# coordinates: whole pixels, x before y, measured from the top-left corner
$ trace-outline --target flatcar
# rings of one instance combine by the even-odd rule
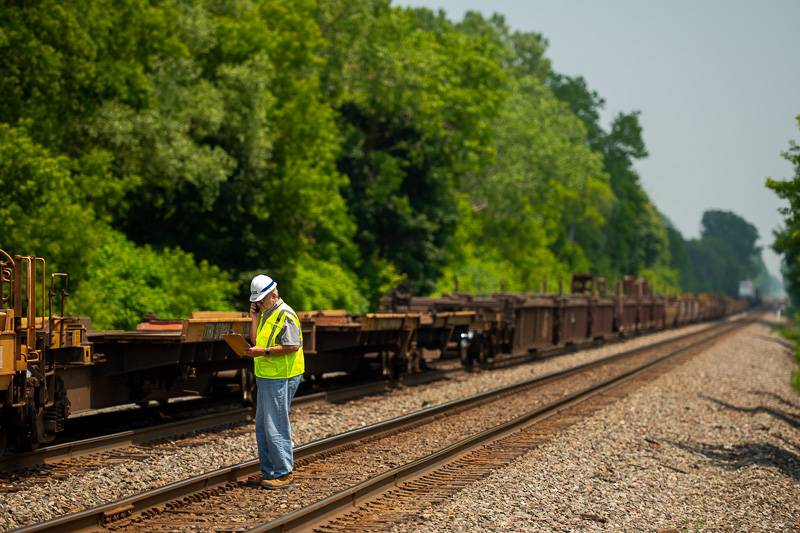
[[[87,325],[80,320],[63,316],[69,278],[63,273],[52,274],[48,291],[45,259],[32,256],[11,256],[0,249],[0,446],[4,450],[10,439],[16,437],[25,444],[32,446],[51,441],[63,427],[70,410],[69,386],[81,380],[71,380],[95,363],[94,351],[87,339]]]
[[[238,333],[249,337],[251,322],[246,314],[235,312],[194,312],[188,319],[174,320],[147,319],[133,331],[92,331],[90,320],[66,316],[68,276],[62,273],[47,275],[45,259],[39,257],[10,255],[0,249],[0,447],[4,450],[11,439],[21,448],[34,448],[50,442],[63,430],[69,415],[124,404],[147,404],[185,395],[210,395],[219,390],[237,390],[245,403],[252,403],[255,386],[251,360],[237,357],[222,340],[224,334]],[[312,384],[328,373],[361,373],[396,378],[404,373],[420,371],[420,346],[439,346],[444,350],[452,331],[461,331],[470,323],[472,314],[445,313],[428,322],[418,313],[380,313],[354,317],[342,312],[309,312],[300,314],[306,345],[306,376]]]
[[[228,372],[242,374],[248,363],[234,356],[222,340],[223,333],[248,333],[251,321],[240,313],[202,313],[178,322],[145,323],[140,330],[131,332],[93,332],[89,320],[66,316],[65,310],[69,277],[63,273],[53,273],[48,279],[45,259],[32,256],[11,256],[0,249],[0,444],[4,448],[12,438],[22,448],[34,448],[52,441],[63,428],[69,415],[105,407],[131,403],[145,404],[152,400],[163,401],[175,396],[210,393],[221,373]]]
[[[368,374],[377,372],[386,377],[393,378],[407,372],[418,370],[419,363],[416,351],[417,335],[420,330],[421,318],[419,313],[373,313],[362,316],[352,316],[343,311],[308,311],[299,313],[303,334],[306,378],[313,382],[320,382],[325,374],[339,373]]]

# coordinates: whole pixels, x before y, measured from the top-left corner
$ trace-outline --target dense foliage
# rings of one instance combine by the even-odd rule
[[[635,161],[646,157],[647,153],[637,112],[619,114],[614,118],[609,131],[605,131],[600,122],[600,112],[605,102],[596,92],[591,90],[584,79],[552,74],[550,83],[557,95],[566,102],[586,127],[588,145],[596,152],[602,154],[604,171],[608,174],[615,201],[608,215],[604,230],[593,235],[583,231],[582,245],[590,256],[595,270],[606,273],[612,277],[618,273],[644,273],[662,289],[676,290],[679,285],[671,261],[668,223],[657,210],[640,184],[638,175],[633,166]],[[677,239],[682,240],[679,234],[674,234]]]
[[[689,262],[689,267],[681,270],[683,286],[692,292],[709,291],[724,294],[737,295],[740,280],[751,280],[757,283],[761,289],[765,289],[768,275],[762,257],[760,247],[756,246],[759,236],[755,227],[734,213],[716,210],[705,211],[702,220],[701,239],[687,241],[685,247]]]
[[[711,213],[699,243],[686,243],[657,210],[640,184],[633,162],[647,155],[637,112],[619,114],[607,130],[599,123],[603,101],[582,78],[563,77],[552,69],[542,35],[511,31],[501,16],[486,18],[472,12],[457,24],[440,12],[392,7],[388,0],[267,0],[201,1],[86,0],[3,5],[0,16],[0,248],[47,257],[51,267],[71,272],[74,284],[73,310],[93,316],[97,327],[130,327],[150,311],[164,317],[183,316],[193,309],[240,307],[252,273],[266,271],[278,280],[284,296],[298,309],[341,307],[363,312],[385,291],[401,282],[418,292],[460,290],[531,290],[548,281],[551,290],[575,270],[590,270],[614,280],[627,273],[645,275],[661,289],[732,290],[734,278],[752,274],[760,259],[749,232],[747,243],[718,229],[732,221]],[[747,265],[725,278],[689,272],[709,261],[724,265],[731,259],[722,253],[747,254]]]
[[[779,210],[784,217],[784,226],[775,232],[776,239],[773,247],[775,251],[783,255],[783,272],[786,289],[789,296],[792,307],[795,312],[800,308],[800,145],[794,141],[790,141],[789,149],[784,152],[783,156],[794,168],[794,176],[784,180],[768,179],[766,185],[788,204]],[[796,119],[800,127],[800,114]]]
[[[795,359],[800,364],[800,323],[798,319],[800,315],[800,145],[794,141],[790,141],[789,148],[782,155],[794,167],[794,175],[785,180],[767,179],[766,185],[775,192],[778,197],[788,203],[779,210],[784,217],[784,226],[775,232],[775,242],[773,246],[774,250],[783,255],[783,270],[784,282],[790,303],[789,312],[791,320],[782,333],[795,344]],[[800,392],[800,369],[794,368],[792,375],[792,382],[795,388]],[[800,127],[800,114],[795,119]]]

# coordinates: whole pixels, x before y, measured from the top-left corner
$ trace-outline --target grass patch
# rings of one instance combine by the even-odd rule
[[[783,326],[777,328],[778,332],[794,346],[794,352],[795,362],[800,366],[800,320],[799,322],[800,316],[796,315]],[[800,368],[796,368],[792,370],[791,383],[796,392],[800,393]]]

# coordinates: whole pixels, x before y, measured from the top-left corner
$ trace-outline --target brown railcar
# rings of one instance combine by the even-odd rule
[[[591,301],[591,337],[596,340],[601,340],[613,338],[617,335],[614,329],[614,325],[615,307],[613,298],[601,296],[602,297],[594,297]]]
[[[401,373],[417,370],[419,362],[413,352],[413,347],[420,322],[420,315],[416,313],[387,313],[369,314],[359,317],[348,316],[343,312],[314,311],[300,313],[303,332],[306,375],[318,380],[326,373],[344,372],[353,374],[379,368],[382,375],[396,377]]]
[[[440,358],[456,357],[463,356],[459,341],[469,333],[477,318],[477,312],[470,310],[465,310],[464,300],[448,297],[435,298],[431,297],[416,297],[394,291],[380,300],[380,309],[384,312],[393,312],[420,313],[420,322],[416,337],[416,348],[437,352]]]
[[[615,325],[615,299],[605,296],[605,281],[602,277],[596,280],[592,274],[584,273],[575,273],[572,278],[570,290],[571,294],[587,298],[589,307],[589,320],[587,336],[589,339],[598,340],[608,339],[616,336]]]
[[[592,340],[590,327],[591,323],[590,318],[590,298],[579,296],[569,296],[556,299],[558,303],[557,307],[556,344],[565,345],[576,345],[586,343]]]
[[[554,334],[554,327],[557,304],[550,296],[524,295],[511,296],[505,295],[506,302],[513,311],[513,320],[511,324],[513,331],[513,338],[509,352],[513,356],[531,355],[552,349],[555,343]]]
[[[681,303],[679,299],[673,297],[664,299],[664,327],[673,327],[678,325],[678,319],[680,312]]]

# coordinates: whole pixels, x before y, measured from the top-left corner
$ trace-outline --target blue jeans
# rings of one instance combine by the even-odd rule
[[[262,475],[262,479],[274,479],[290,473],[293,468],[293,451],[289,415],[291,402],[302,379],[302,374],[288,379],[278,379],[256,378],[258,391],[257,396],[256,419],[256,436]]]

